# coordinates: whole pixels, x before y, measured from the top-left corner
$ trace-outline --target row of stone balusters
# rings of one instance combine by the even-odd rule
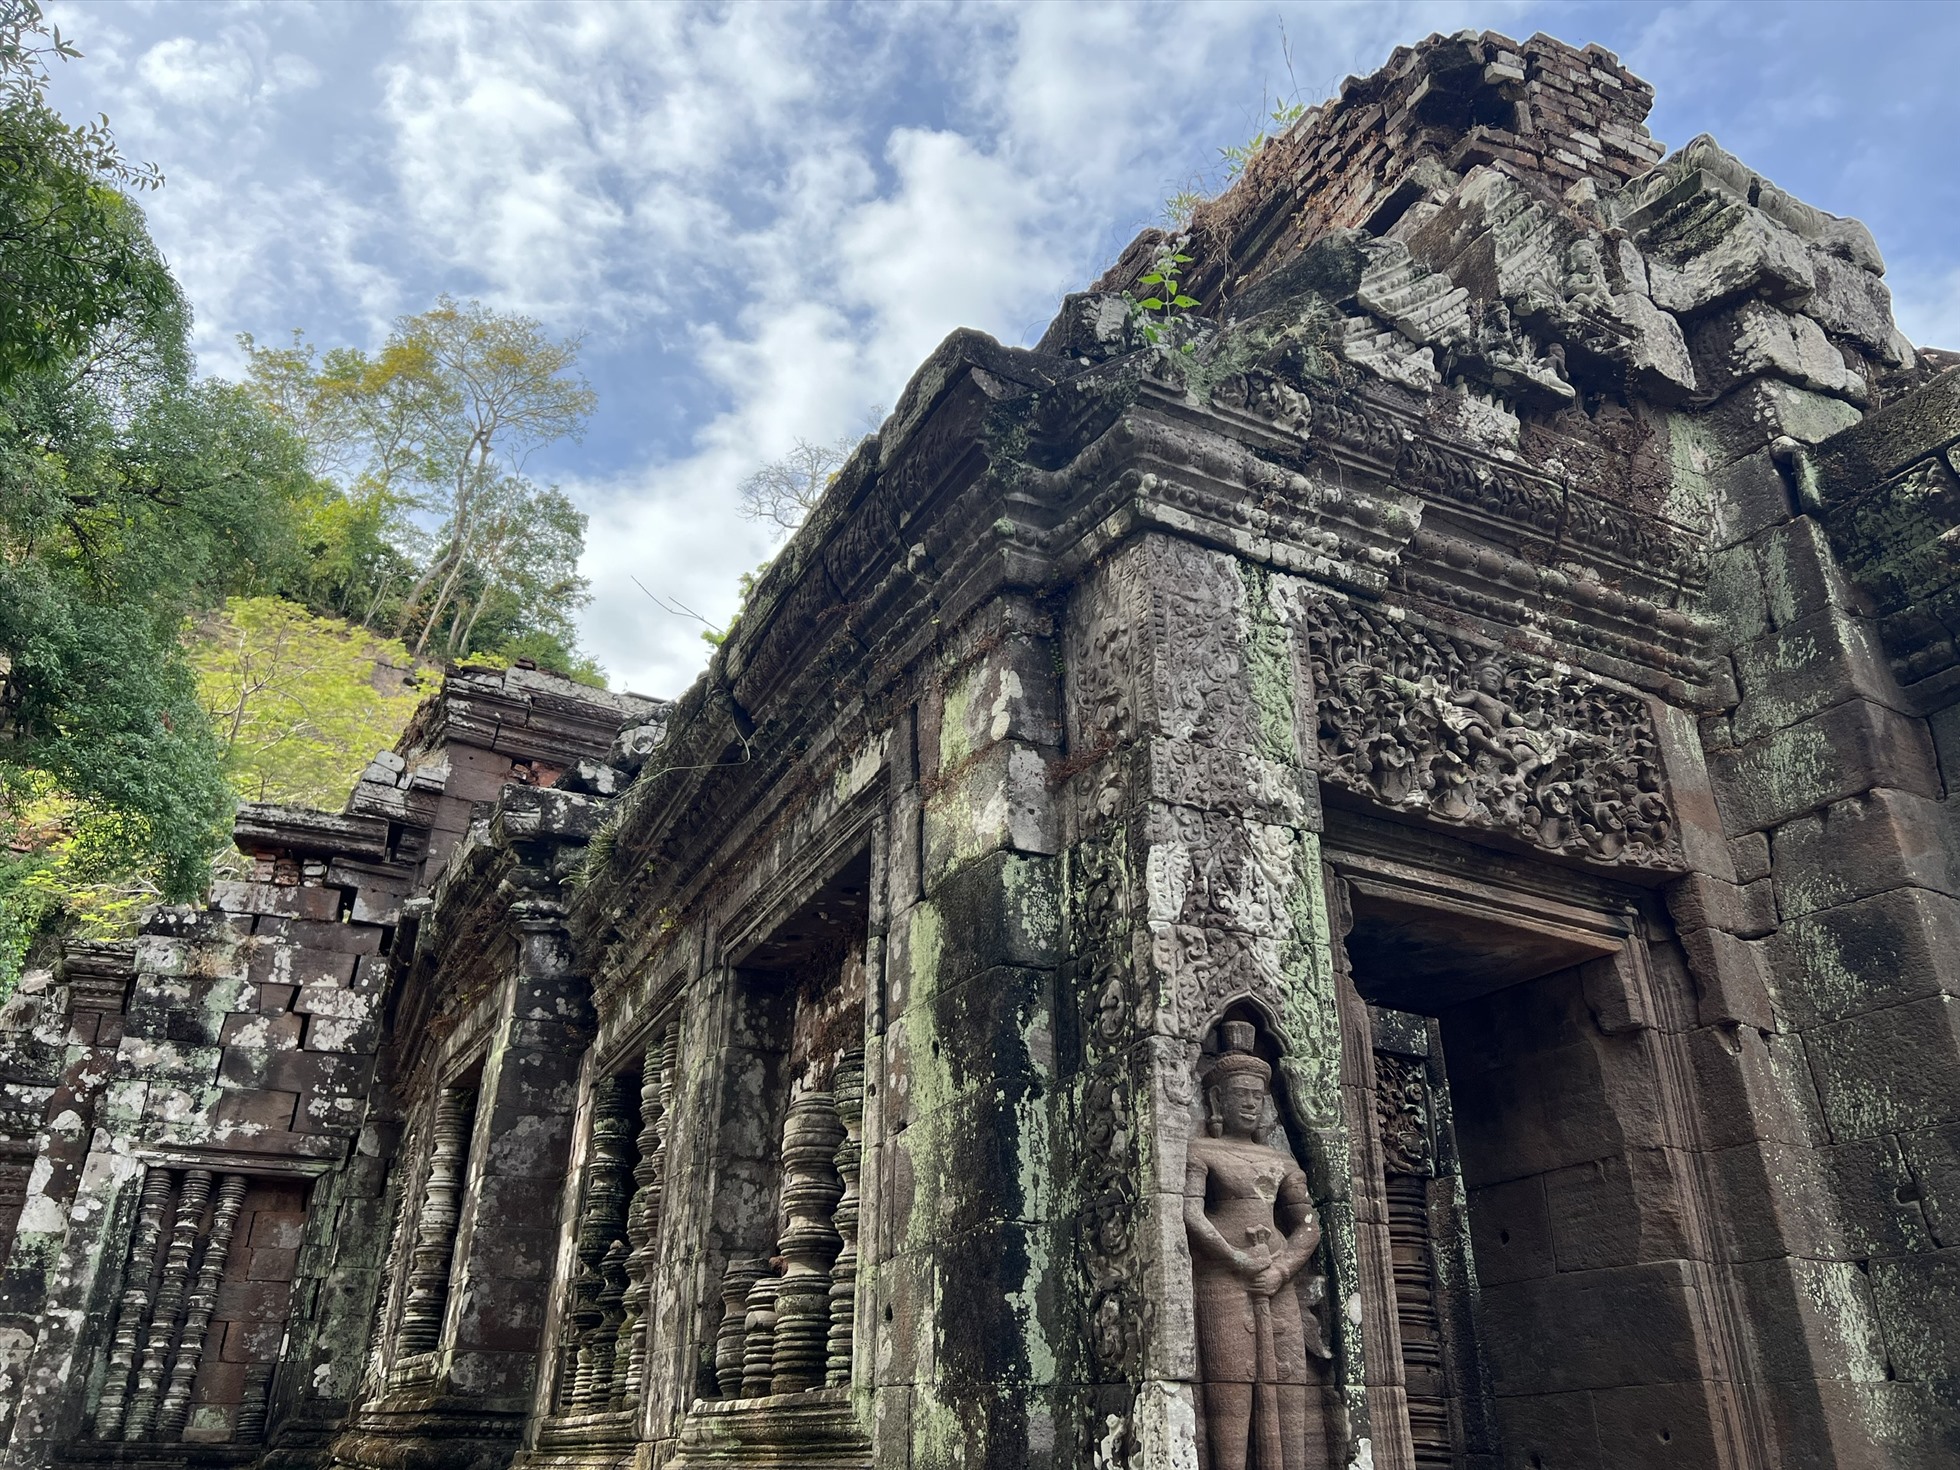
[[[732,1259],[723,1275],[724,1317],[716,1340],[716,1384],[724,1398],[749,1398],[850,1384],[854,1333],[864,1081],[862,1052],[853,1050],[837,1063],[830,1091],[807,1091],[792,1101],[784,1123],[780,1209],[785,1221],[775,1257]]]
[[[179,1170],[152,1168],[144,1179],[95,1427],[97,1439],[137,1441],[179,1439],[187,1422],[192,1391],[248,1183],[247,1176],[198,1168]],[[171,1220],[167,1243],[163,1232],[166,1217]]]
[[[595,1086],[590,1137],[575,1244],[578,1267],[571,1288],[559,1367],[558,1410],[562,1414],[612,1412],[637,1408],[645,1382],[652,1321],[648,1314],[664,1194],[667,1129],[677,1071],[679,1025],[670,1024],[648,1048],[638,1073],[639,1133],[632,1138],[633,1072],[604,1076]]]

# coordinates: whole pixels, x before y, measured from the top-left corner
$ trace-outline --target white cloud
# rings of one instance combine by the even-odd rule
[[[1929,262],[1924,266],[1914,262],[1896,264],[1887,279],[1894,295],[1894,314],[1899,326],[1915,345],[1947,349],[1960,349],[1960,268],[1949,267],[1941,269]]]
[[[252,86],[252,67],[249,57],[228,40],[208,44],[179,35],[149,48],[137,64],[138,75],[159,98],[174,105],[230,110],[244,102]]]
[[[1063,292],[1091,280],[1172,191],[1217,172],[1217,149],[1260,130],[1269,99],[1301,90],[1311,102],[1426,33],[1473,25],[1607,40],[1702,126],[1751,140],[1834,137],[1839,181],[1894,171],[1904,107],[1948,106],[1936,46],[1880,39],[1920,68],[1911,87],[1831,66],[1825,20],[1786,10],[1769,26],[1706,6],[1634,12],[1517,4],[1157,4],[628,6],[569,0],[561,4],[61,8],[90,54],[78,111],[108,110],[131,153],[162,160],[172,181],[151,206],[154,227],[197,305],[206,362],[227,366],[231,332],[308,325],[322,341],[374,342],[392,318],[446,290],[537,314],[557,331],[581,331],[610,376],[587,449],[558,456],[559,475],[590,510],[588,644],[627,683],[654,693],[679,689],[705,656],[693,627],[655,609],[632,578],[722,621],[734,608],[736,577],[767,553],[768,537],[734,511],[739,481],[792,442],[856,432],[869,405],[890,403],[921,357],[954,326],[973,325],[1015,343],[1038,335]],[[1960,342],[1960,275],[1944,242],[1912,254],[1895,248],[1901,320],[1915,337]],[[1759,163],[1804,193],[1790,162]]]

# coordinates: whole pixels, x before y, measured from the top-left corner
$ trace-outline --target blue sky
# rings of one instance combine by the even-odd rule
[[[1316,101],[1424,34],[1467,27],[1604,44],[1659,89],[1649,129],[1672,149],[1704,131],[1803,200],[1868,222],[1885,252],[1901,325],[1917,343],[1960,347],[1960,87],[1960,6],[1940,4],[1314,4],[746,5],[165,3],[52,5],[87,56],[58,70],[56,98],[69,114],[107,112],[128,153],[161,163],[169,183],[147,202],[154,231],[193,299],[203,367],[233,371],[238,331],[272,339],[300,326],[321,345],[378,343],[391,319],[447,292],[534,314],[559,332],[580,332],[600,406],[586,439],[534,462],[590,513],[584,641],[626,688],[676,694],[704,661],[696,627],[655,608],[633,580],[722,620],[735,608],[737,576],[770,553],[771,536],[736,513],[736,485],[795,440],[860,432],[937,341],[960,324],[1031,344],[1064,293],[1092,279],[1177,188],[1218,184],[1217,149],[1250,137],[1276,93]]]

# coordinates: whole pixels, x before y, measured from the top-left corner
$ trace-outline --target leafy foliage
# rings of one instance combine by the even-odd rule
[[[47,61],[79,58],[79,51],[45,20],[35,0],[0,0],[0,387],[26,372],[53,369],[125,315],[132,297],[160,302],[175,293],[166,270],[150,245],[140,211],[121,191],[155,188],[163,179],[155,167],[124,161],[104,118],[73,127],[46,103]]]
[[[79,938],[114,938],[129,933],[142,906],[155,901],[160,892],[153,867],[131,866],[127,855],[146,835],[124,812],[96,803],[83,802],[62,791],[45,773],[29,772],[8,790],[7,844],[0,848],[0,983],[11,986],[34,945],[46,930],[57,925]]]
[[[1140,299],[1132,295],[1128,298],[1146,340],[1161,351],[1170,349],[1170,325],[1177,313],[1196,309],[1201,303],[1181,290],[1181,268],[1191,262],[1193,257],[1178,250],[1176,241],[1161,247],[1149,270],[1139,276],[1136,285],[1150,289],[1153,293]],[[1193,351],[1193,343],[1183,343],[1181,351]]]
[[[1236,180],[1266,144],[1282,134],[1305,114],[1306,106],[1297,100],[1289,103],[1276,101],[1269,114],[1270,132],[1263,129],[1244,144],[1222,147],[1219,151],[1226,170],[1227,181]]]
[[[0,0],[0,550],[0,906],[0,978],[49,929],[125,912],[134,894],[186,899],[200,889],[233,804],[177,633],[185,616],[232,593],[261,589],[292,575],[296,524],[310,484],[301,443],[236,386],[193,379],[188,310],[127,190],[155,186],[157,173],[122,162],[105,122],[70,128],[45,103],[46,61],[78,55],[27,0]]]
[[[196,624],[189,641],[199,697],[212,725],[226,776],[244,799],[339,808],[373,752],[393,745],[420,701],[412,658],[406,646],[341,619],[320,617],[283,598],[234,597]]]
[[[540,447],[580,436],[596,399],[576,370],[579,341],[553,339],[536,320],[444,297],[428,312],[402,318],[378,353],[340,347],[322,354],[296,333],[290,344],[273,348],[242,338],[250,360],[249,384],[259,400],[305,441],[319,488],[306,510],[307,571],[289,590],[312,609],[395,631],[418,656],[437,653],[456,659],[522,647],[589,670],[594,667],[576,651],[572,617],[590,595],[577,570],[586,520],[559,489],[530,479],[526,461]]]

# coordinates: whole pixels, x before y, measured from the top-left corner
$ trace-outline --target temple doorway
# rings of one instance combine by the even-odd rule
[[[1593,1462],[1539,1456],[1541,1447],[1598,1445],[1621,1439],[1620,1425],[1653,1444],[1657,1464],[1716,1463],[1717,1415],[1701,1381],[1709,1337],[1692,1223],[1700,1207],[1669,1106],[1667,1040],[1653,968],[1654,905],[1638,889],[1345,816],[1329,849],[1344,937],[1344,1052],[1353,1138],[1362,1337],[1377,1466],[1392,1470]],[[1642,1354],[1606,1349],[1629,1312],[1643,1313]],[[1686,1440],[1710,1451],[1706,1460],[1683,1455]]]

